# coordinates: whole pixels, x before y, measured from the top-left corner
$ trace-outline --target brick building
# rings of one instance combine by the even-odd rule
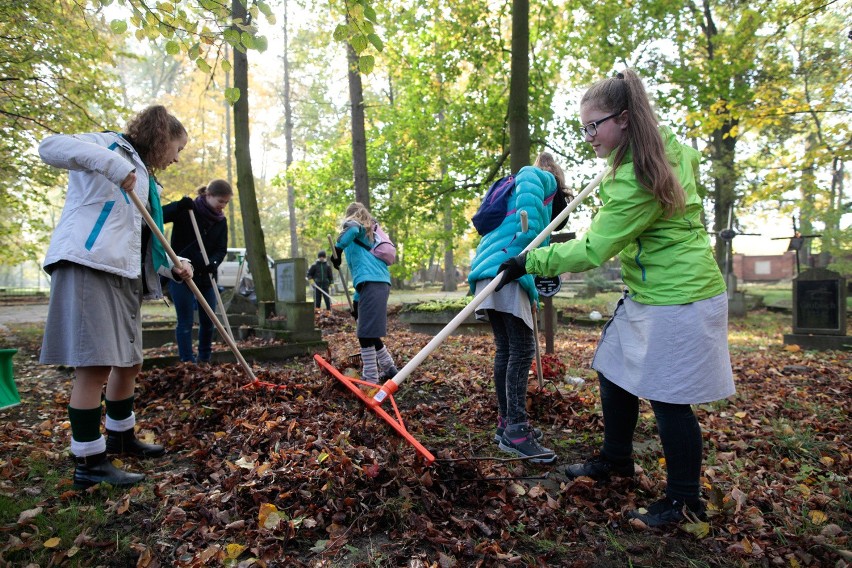
[[[763,255],[749,256],[742,254],[734,254],[733,263],[733,271],[739,282],[775,282],[790,279],[796,276],[796,253],[792,250],[780,255]],[[807,263],[802,261],[801,266],[803,270],[807,268]]]

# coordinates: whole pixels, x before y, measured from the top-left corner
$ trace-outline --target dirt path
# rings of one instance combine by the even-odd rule
[[[46,302],[35,304],[22,304],[0,305],[0,330],[7,331],[6,324],[13,323],[43,323],[47,315],[48,304]]]

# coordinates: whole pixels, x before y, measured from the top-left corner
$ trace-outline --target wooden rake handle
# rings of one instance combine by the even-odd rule
[[[218,285],[212,274],[209,274],[210,281],[213,288],[217,303],[219,307],[225,329],[232,340],[233,338],[232,331],[227,316],[226,311],[219,292]],[[193,209],[188,212],[205,265],[205,267],[210,264],[206,249],[203,243],[201,235]]]
[[[352,301],[349,293],[348,286],[346,279],[339,267],[337,270],[343,287],[350,310],[350,311],[354,310]],[[331,247],[331,255],[336,258],[337,254],[336,250],[335,243],[331,235],[327,235],[328,241]]]
[[[237,359],[253,382],[257,382],[257,379],[250,367],[241,354],[236,344],[229,334],[225,331],[212,309],[204,298],[197,286],[191,279],[186,279],[185,282],[193,293],[199,304],[202,307],[232,351]],[[175,266],[180,266],[181,262],[163,234],[157,226],[154,220],[148,212],[144,205],[134,191],[126,191],[126,193],[140,212],[149,228],[160,242]]]

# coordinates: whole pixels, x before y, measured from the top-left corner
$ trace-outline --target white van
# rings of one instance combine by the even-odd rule
[[[246,248],[228,248],[224,259],[218,268],[218,277],[217,282],[220,287],[231,288],[237,286],[238,278],[250,281],[251,285],[248,287],[253,289],[253,280],[246,259]],[[267,255],[267,263],[274,282],[274,277],[273,270],[274,262],[272,258]]]

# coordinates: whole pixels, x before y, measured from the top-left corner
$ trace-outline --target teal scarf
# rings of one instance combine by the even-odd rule
[[[157,185],[154,175],[149,173],[149,203],[152,216],[158,229],[162,234],[164,230],[163,219],[163,214]],[[152,255],[155,271],[159,271],[160,267],[169,268],[168,259],[162,244],[158,238],[152,233]]]

